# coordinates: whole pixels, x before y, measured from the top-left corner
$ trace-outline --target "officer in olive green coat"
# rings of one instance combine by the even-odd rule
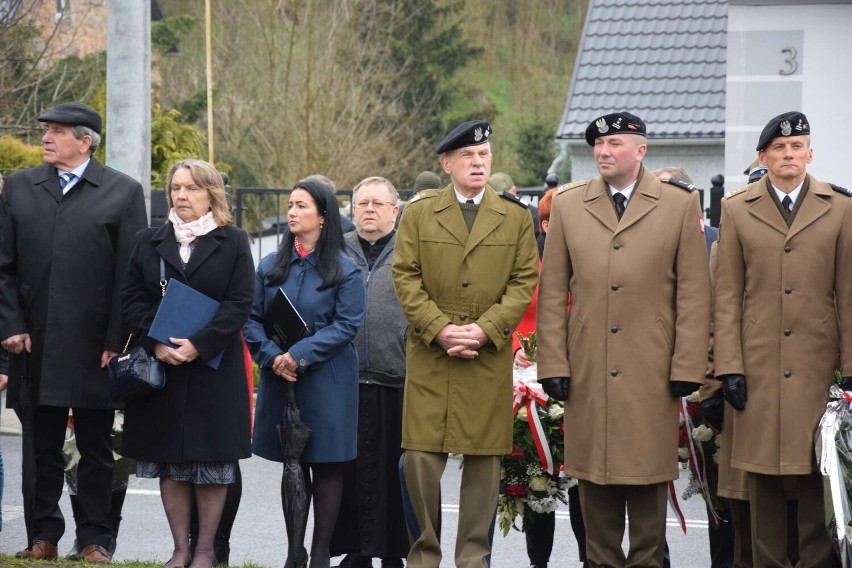
[[[498,194],[486,183],[491,167],[490,126],[486,121],[470,121],[457,126],[437,148],[442,167],[453,183],[443,189],[422,191],[406,208],[399,227],[393,265],[396,292],[409,323],[402,445],[406,450],[401,462],[404,506],[412,547],[407,560],[410,568],[438,567],[442,558],[438,529],[440,513],[440,480],[449,453],[464,454],[455,565],[462,568],[483,568],[488,566],[500,475],[500,456],[510,452],[512,443],[512,364],[511,335],[530,302],[537,280],[537,253],[531,218],[525,206],[510,194]]]

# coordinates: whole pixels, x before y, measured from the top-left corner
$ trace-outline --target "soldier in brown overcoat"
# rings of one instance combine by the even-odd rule
[[[581,502],[587,530],[587,559],[590,566],[663,566],[667,483],[677,478],[678,398],[694,392],[705,380],[710,318],[710,284],[701,211],[697,194],[677,182],[663,182],[641,165],[646,151],[646,125],[631,113],[615,113],[595,119],[586,130],[586,140],[593,147],[600,178],[562,187],[554,198],[542,265],[537,322],[539,358],[538,376],[547,393],[565,402],[565,473],[579,479]],[[625,523],[625,507],[629,516],[630,550],[626,558],[621,546]],[[566,318],[567,295],[571,294],[571,309]]]
[[[834,372],[840,365],[846,375],[851,373],[852,335],[852,201],[846,191],[817,180],[805,172],[812,159],[809,122],[801,112],[790,112],[772,118],[763,130],[757,146],[759,161],[769,169],[765,178],[723,198],[721,227],[715,269],[715,371],[727,400],[734,409],[731,466],[747,472],[752,528],[752,544],[755,566],[790,566],[787,542],[785,488],[798,496],[798,565],[802,567],[830,566],[831,545],[825,524],[822,481],[815,462],[814,434],[825,407]]]

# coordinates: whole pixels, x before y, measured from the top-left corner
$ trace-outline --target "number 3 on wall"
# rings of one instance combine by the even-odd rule
[[[784,57],[784,62],[788,67],[785,69],[781,69],[778,71],[779,75],[792,75],[798,70],[797,52],[794,47],[785,47],[780,50]]]

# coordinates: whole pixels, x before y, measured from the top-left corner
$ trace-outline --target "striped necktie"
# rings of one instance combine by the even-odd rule
[[[70,183],[77,177],[75,174],[68,172],[60,176],[60,186],[63,192]]]

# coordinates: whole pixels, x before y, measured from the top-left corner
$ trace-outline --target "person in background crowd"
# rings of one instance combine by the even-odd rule
[[[674,183],[681,182],[691,191],[696,190],[691,177],[683,168],[677,167],[665,167],[653,171],[652,173],[663,181],[673,182]],[[704,227],[704,233],[708,259],[709,259],[712,244],[718,239],[718,229],[710,225],[706,222],[702,222]]]
[[[359,362],[358,458],[345,464],[341,507],[331,545],[332,555],[347,553],[340,568],[366,568],[372,566],[372,558],[380,558],[383,568],[402,567],[409,548],[402,508],[398,466],[401,450],[403,391],[405,376],[405,334],[408,325],[395,293],[391,266],[396,239],[394,225],[397,214],[398,194],[393,185],[383,177],[369,177],[358,183],[353,190],[356,231],[345,235],[346,252],[359,266],[367,293],[366,315],[355,339]]]
[[[488,183],[497,193],[508,192],[518,197],[518,189],[513,180],[508,174],[501,172],[497,172],[491,175]],[[539,210],[535,205],[527,204],[527,208],[532,216],[534,228],[534,231],[537,241],[540,235]]]
[[[167,365],[164,389],[126,402],[122,453],[137,460],[136,475],[141,478],[158,478],[162,501],[175,546],[166,567],[211,568],[215,562],[213,550],[214,540],[229,485],[236,481],[237,460],[249,457],[249,407],[242,342],[240,332],[251,310],[253,264],[246,232],[233,226],[220,174],[209,162],[189,158],[172,165],[166,179],[170,210],[167,224],[138,233],[122,290],[122,302],[127,322],[148,352]],[[211,321],[189,338],[172,338],[173,348],[147,336],[162,298],[161,275],[163,268],[169,285],[176,280],[221,303]],[[191,559],[189,538],[193,492],[199,511],[198,541]],[[215,369],[207,363],[222,353],[220,364]]]
[[[8,383],[8,353],[4,350],[0,350],[0,393],[6,390]],[[4,474],[2,453],[2,449],[0,447],[0,531],[2,531],[2,500],[4,484]],[[2,190],[2,177],[0,177],[0,190]],[[2,412],[2,407],[0,407],[0,412]]]
[[[66,530],[59,504],[65,475],[62,452],[69,409],[73,409],[80,458],[78,495],[82,516],[77,520],[76,533],[83,559],[91,563],[111,563],[108,551],[113,534],[108,519],[111,497],[113,455],[110,437],[115,405],[109,395],[107,367],[109,359],[121,350],[127,338],[122,319],[119,291],[135,233],[148,225],[143,190],[139,182],[99,163],[93,156],[101,140],[102,119],[98,113],[86,105],[76,102],[60,104],[37,118],[47,126],[42,139],[45,165],[8,175],[0,201],[0,345],[12,354],[10,361],[9,405],[17,409],[22,419],[24,458],[24,504],[29,530],[27,547],[16,556],[48,561],[57,557],[57,544]]]
[[[317,182],[325,184],[332,188],[332,191],[336,191],[335,186],[331,179],[321,174],[312,174],[303,179],[304,181]],[[342,232],[345,234],[355,230],[355,226],[350,217],[341,212],[340,213],[340,217]]]
[[[484,568],[489,565],[500,475],[500,456],[512,450],[512,417],[511,336],[531,299],[537,278],[535,242],[531,218],[524,205],[513,194],[498,194],[486,184],[491,169],[490,124],[482,119],[459,124],[437,147],[442,168],[453,182],[442,190],[426,190],[410,201],[400,225],[392,263],[397,296],[409,323],[404,398],[402,460],[403,503],[412,547],[407,558],[409,568],[437,568],[441,562],[440,523],[440,482],[450,452],[464,455],[454,564],[461,568]]]
[[[244,331],[251,352],[261,371],[252,447],[255,454],[269,460],[285,462],[277,431],[287,399],[288,382],[295,383],[295,401],[304,422],[313,432],[301,458],[314,508],[314,527],[310,557],[310,568],[328,568],[330,564],[330,543],[338,514],[343,486],[343,462],[354,460],[357,454],[358,360],[353,341],[364,317],[366,296],[361,274],[354,261],[345,254],[336,198],[332,186],[317,179],[299,180],[290,195],[288,215],[290,232],[277,251],[262,259],[256,271],[254,305]],[[264,323],[268,308],[280,287],[309,327],[306,336],[291,345],[278,345],[265,334]],[[293,568],[302,560],[288,556],[285,566]]]
[[[663,566],[668,483],[678,477],[677,451],[679,398],[695,391],[703,383],[709,342],[710,310],[710,283],[698,194],[657,179],[641,164],[647,150],[645,122],[631,113],[619,112],[598,117],[586,128],[585,139],[593,149],[600,177],[564,186],[554,196],[542,266],[537,323],[539,380],[548,395],[565,402],[565,472],[578,479],[586,532],[586,555],[590,566]],[[622,547],[626,508],[629,519],[629,551],[626,557]]]
[[[813,158],[810,123],[804,114],[795,110],[772,118],[762,130],[757,144],[758,160],[769,170],[764,178],[726,196],[722,201],[722,218],[715,268],[715,375],[721,382],[724,398],[734,410],[731,466],[747,472],[751,522],[751,541],[755,566],[791,566],[787,524],[790,497],[797,501],[798,563],[801,567],[831,566],[831,540],[825,525],[823,483],[815,462],[814,433],[826,404],[835,369],[852,369],[852,344],[852,251],[851,200],[848,190],[816,180],[805,171]],[[852,387],[852,378],[843,376],[843,388]]]
[[[525,516],[523,523],[527,552],[532,568],[547,568],[551,555],[555,530],[555,512],[538,515],[535,522],[528,523]],[[527,336],[535,329],[538,289],[537,287],[532,300],[513,336],[514,369],[526,367],[531,364],[517,337],[517,332]],[[574,485],[568,489],[568,502],[571,526],[578,546],[579,561],[586,567],[585,532],[580,502],[578,485]],[[548,190],[539,201],[540,236],[539,243],[539,257],[543,253],[544,239],[546,235],[550,216],[552,199],[556,192],[556,188]]]
[[[439,175],[430,171],[423,171],[416,177],[413,188],[414,190],[414,195],[418,194],[422,191],[428,189],[441,189],[444,185]]]

